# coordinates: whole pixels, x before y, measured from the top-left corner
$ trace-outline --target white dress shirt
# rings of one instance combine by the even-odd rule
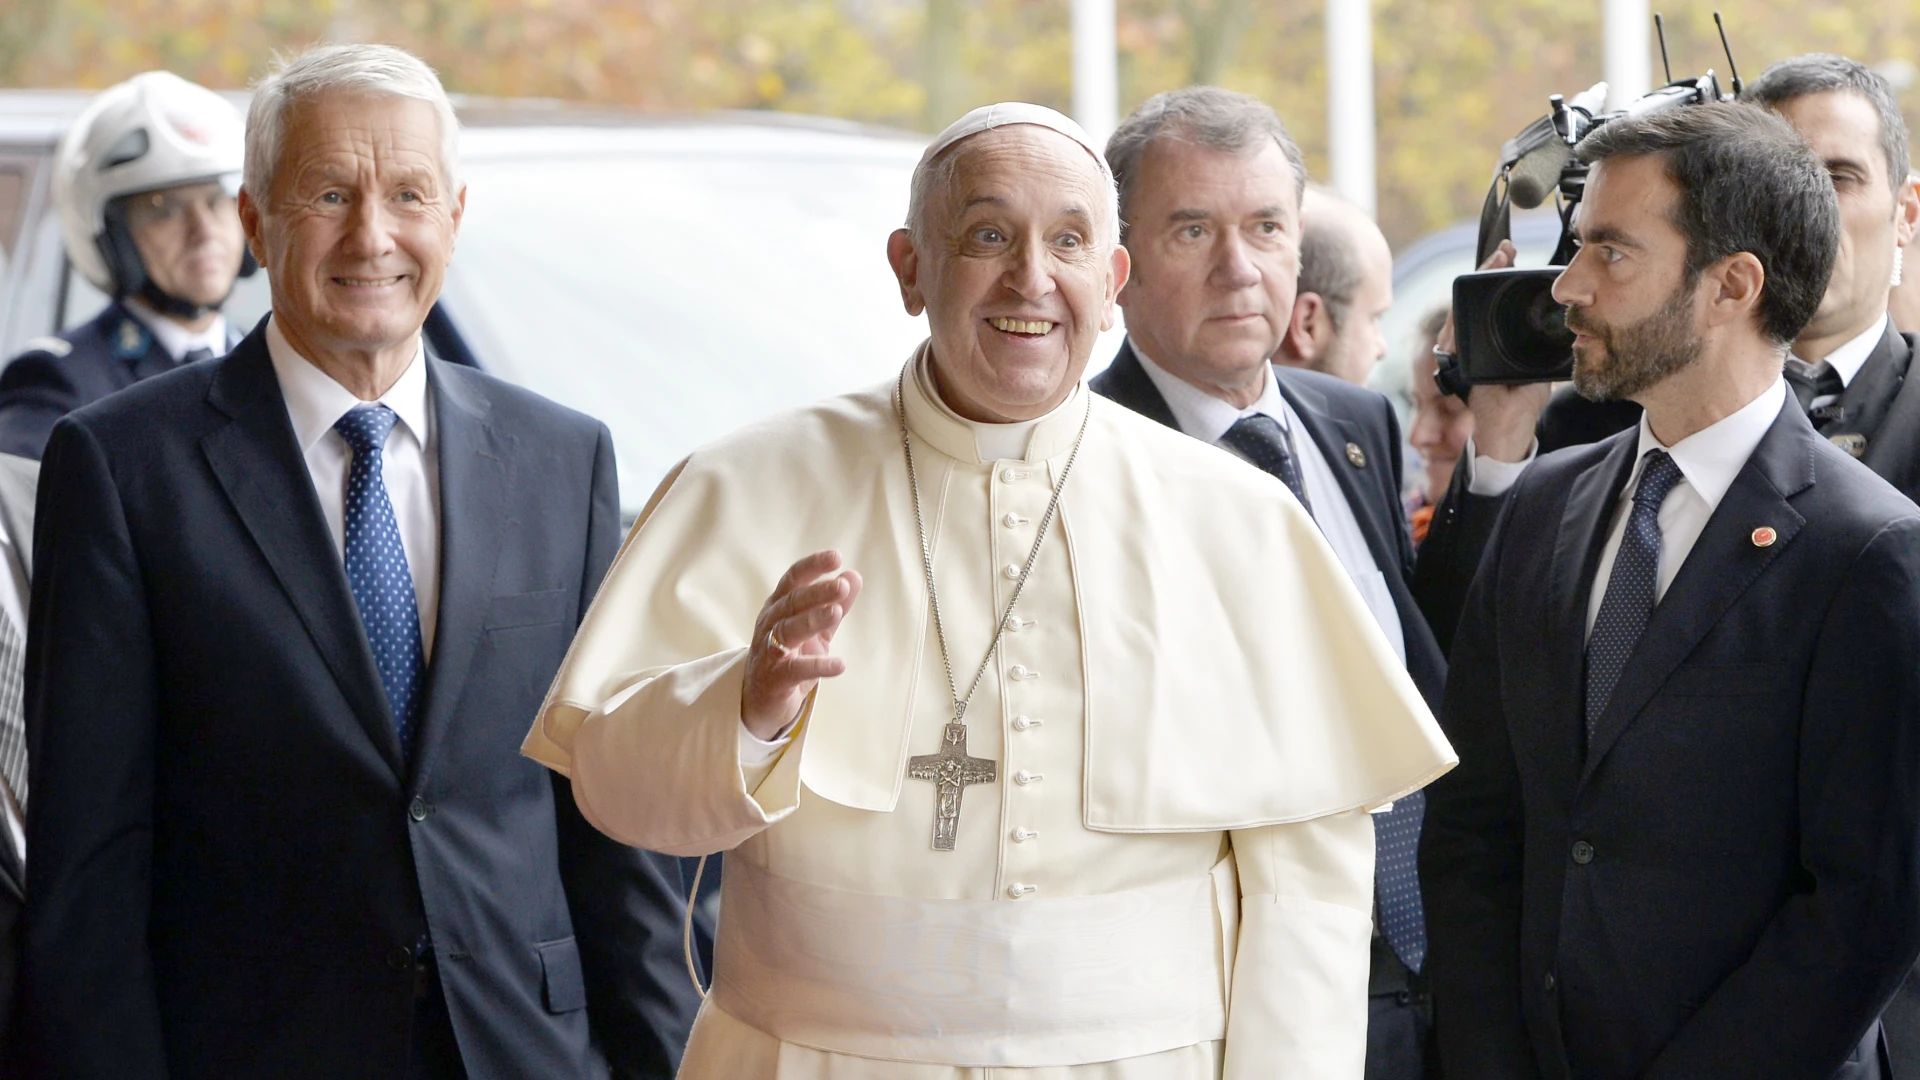
[[[416,597],[424,659],[431,656],[437,619],[439,540],[439,501],[437,453],[423,348],[417,346],[414,360],[377,403],[389,406],[399,417],[383,449],[383,476],[395,514]],[[332,425],[354,408],[369,405],[296,352],[271,320],[266,335],[269,354],[285,400],[290,420],[332,536],[344,562],[345,498],[353,451]]]
[[[198,332],[191,331],[173,320],[156,313],[136,298],[128,298],[123,304],[154,336],[157,341],[175,362],[181,361],[192,349],[205,347],[216,357],[224,355],[228,350],[228,325],[223,315],[215,313],[213,321],[205,330]]]
[[[0,560],[5,563],[0,569],[0,609],[13,624],[24,642],[27,625],[25,618],[29,585],[22,561],[4,522],[0,520]],[[23,814],[16,797],[4,780],[0,778],[0,816],[4,817],[6,830],[24,865],[26,851]]]
[[[1661,536],[1654,600],[1662,598],[1723,497],[1781,411],[1788,393],[1784,379],[1778,379],[1744,407],[1667,448],[1654,437],[1645,414],[1641,417],[1634,467],[1618,498],[1610,530],[1591,589],[1586,624],[1589,635],[1598,616],[1649,450],[1662,447],[1671,456],[1682,475],[1662,503],[1657,518]]]
[[[1884,315],[1859,335],[1834,349],[1824,359],[1839,375],[1843,387],[1850,386],[1853,380],[1884,336],[1888,328],[1889,318]]]
[[[1330,466],[1281,393],[1270,369],[1263,371],[1265,382],[1260,398],[1243,410],[1190,384],[1159,367],[1134,344],[1135,357],[1168,404],[1183,433],[1226,448],[1221,439],[1240,418],[1263,414],[1275,420],[1290,436],[1315,521],[1401,661],[1405,663],[1404,629],[1381,570],[1376,564],[1359,522]]]

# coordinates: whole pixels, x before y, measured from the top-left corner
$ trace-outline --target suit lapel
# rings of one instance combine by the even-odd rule
[[[1573,673],[1570,678],[1557,678],[1544,682],[1550,705],[1543,710],[1544,726],[1535,722],[1536,736],[1544,741],[1545,758],[1559,765],[1550,779],[1565,782],[1554,790],[1571,791],[1578,776],[1584,729],[1583,716],[1586,622],[1592,588],[1605,588],[1593,581],[1619,494],[1634,466],[1638,427],[1609,438],[1607,453],[1577,477],[1568,488],[1550,564],[1545,670]]]
[[[348,585],[342,559],[326,524],[269,358],[263,330],[256,330],[222,362],[209,391],[209,402],[232,418],[230,423],[202,438],[202,450],[219,482],[299,616],[363,729],[397,776],[402,775],[400,751],[389,706]]]
[[[1583,783],[1668,678],[1766,568],[1788,548],[1805,522],[1787,500],[1814,482],[1814,447],[1818,436],[1790,396],[1786,404],[1721,501],[1660,602],[1656,606],[1592,734],[1582,779]],[[1754,544],[1751,533],[1761,525],[1775,529],[1776,539],[1765,547]]]
[[[500,549],[510,484],[505,449],[488,421],[489,404],[477,387],[451,377],[444,362],[434,361],[429,365],[440,481],[440,550],[438,618],[420,730],[415,737],[413,783],[416,789],[429,772],[442,737],[454,722],[462,687],[482,635]]]
[[[1293,385],[1276,370],[1274,376],[1278,390],[1301,421],[1335,479],[1348,506],[1361,526],[1376,567],[1385,573],[1403,567],[1403,559],[1393,534],[1397,523],[1380,519],[1380,499],[1362,487],[1363,482],[1371,482],[1364,469],[1351,464],[1347,449],[1349,445],[1359,446],[1364,434],[1353,424],[1333,416],[1328,410],[1324,396],[1312,388]]]
[[[1110,366],[1090,384],[1094,390],[1135,412],[1176,430],[1181,429],[1168,404],[1137,359],[1129,339],[1124,341]]]

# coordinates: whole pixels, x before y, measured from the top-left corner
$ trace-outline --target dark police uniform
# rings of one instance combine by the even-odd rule
[[[54,424],[64,415],[141,380],[179,366],[144,323],[117,300],[106,307],[96,318],[59,336],[34,339],[26,350],[0,370],[0,452],[39,460]],[[238,340],[229,326],[228,348]]]

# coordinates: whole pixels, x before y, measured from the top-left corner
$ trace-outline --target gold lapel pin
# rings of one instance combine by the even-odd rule
[[[1754,546],[1761,548],[1769,547],[1775,543],[1778,537],[1777,531],[1773,527],[1762,526],[1753,530],[1751,534],[1751,541]]]
[[[1362,468],[1366,466],[1366,456],[1362,448],[1356,443],[1348,442],[1345,447],[1345,452],[1348,459],[1353,466]]]

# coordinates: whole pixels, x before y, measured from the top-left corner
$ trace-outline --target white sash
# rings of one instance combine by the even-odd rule
[[[1207,876],[1121,893],[1051,899],[977,902],[879,896],[814,886],[776,876],[741,859],[729,860],[723,877],[722,928],[716,944],[713,1004],[743,1022],[782,1041],[860,1057],[974,1067],[1070,1066],[1146,1055],[1223,1038],[1238,915],[1237,875],[1230,855]]]

